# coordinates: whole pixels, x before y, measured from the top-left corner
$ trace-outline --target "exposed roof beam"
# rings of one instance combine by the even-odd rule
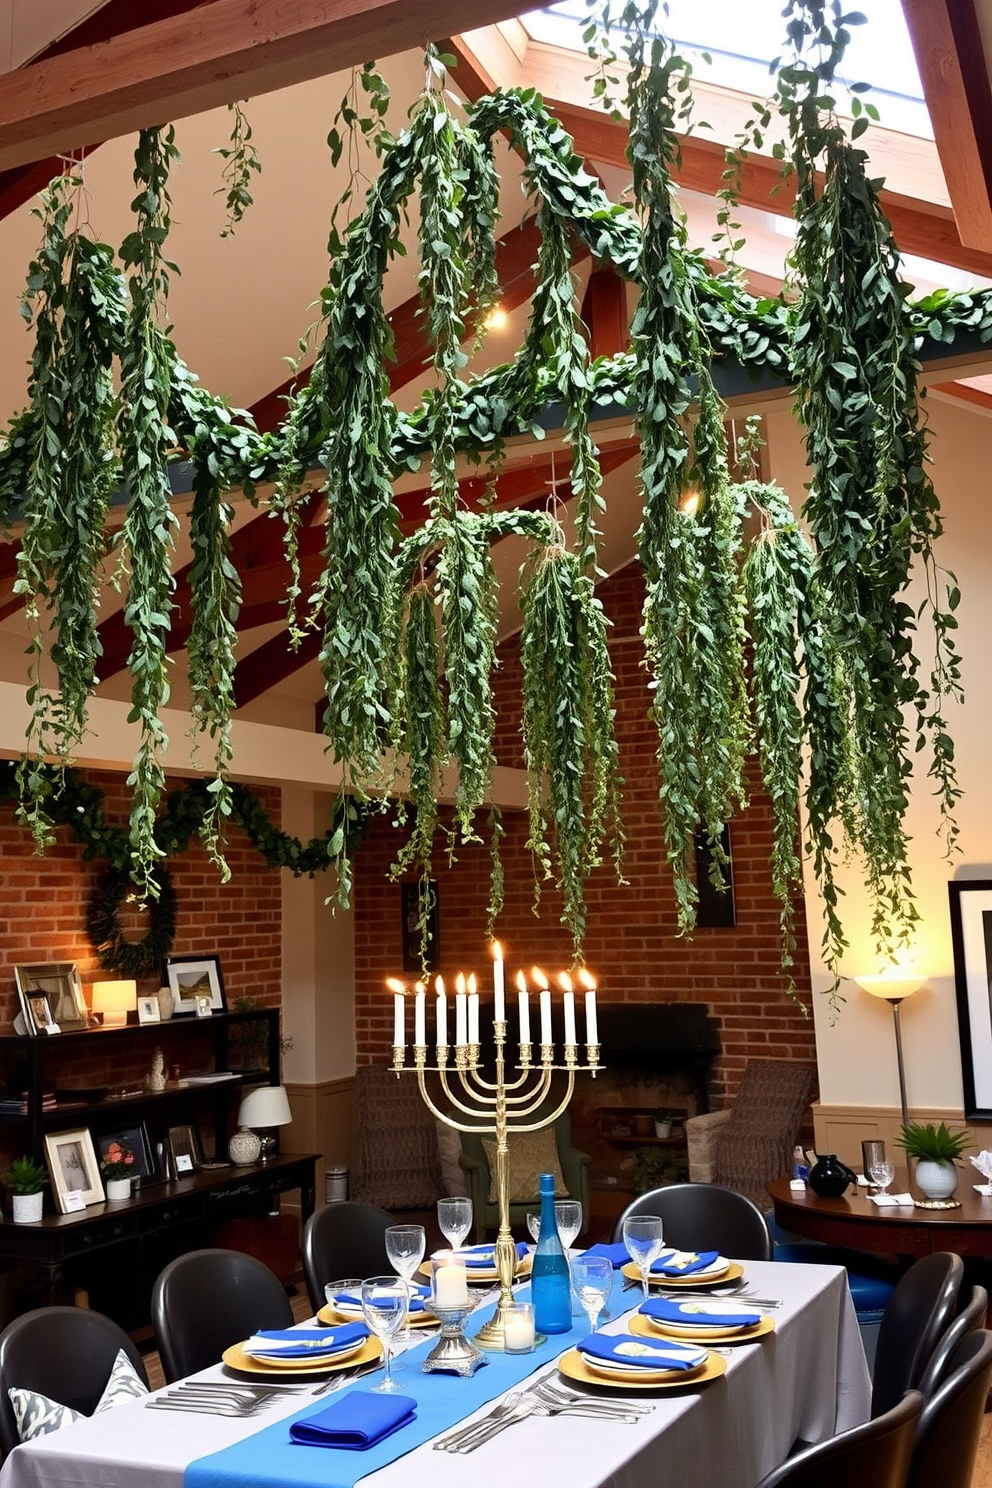
[[[923,85],[936,143],[962,244],[981,249],[992,239],[992,92],[974,0],[901,0]]]
[[[327,74],[411,48],[454,30],[465,15],[465,0],[210,0],[189,15],[166,18],[90,46],[20,68],[0,79],[0,169],[6,169]],[[473,0],[473,18],[486,25],[515,13],[515,0]]]

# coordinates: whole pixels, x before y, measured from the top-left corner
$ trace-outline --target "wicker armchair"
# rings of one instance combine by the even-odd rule
[[[715,1182],[744,1194],[763,1211],[768,1208],[767,1183],[791,1171],[792,1152],[815,1085],[815,1065],[793,1061],[750,1061],[742,1077],[737,1100],[731,1108],[687,1119],[686,1128],[690,1176],[692,1182]]]

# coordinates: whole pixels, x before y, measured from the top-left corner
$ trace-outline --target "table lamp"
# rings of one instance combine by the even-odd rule
[[[922,988],[924,981],[918,976],[896,976],[884,974],[877,975],[859,975],[852,979],[862,990],[875,997],[887,1000],[893,1008],[902,1117],[903,1126],[908,1125],[908,1115],[900,1017],[901,1002]]]
[[[238,1115],[238,1125],[249,1127],[258,1133],[261,1145],[260,1161],[264,1163],[278,1155],[278,1127],[288,1124],[293,1120],[286,1089],[280,1085],[274,1086],[270,1085],[258,1087],[248,1092],[242,1100]]]
[[[128,1013],[137,1009],[136,980],[96,981],[92,986],[91,1006],[93,1011],[103,1013],[103,1027],[122,1027],[127,1024]]]

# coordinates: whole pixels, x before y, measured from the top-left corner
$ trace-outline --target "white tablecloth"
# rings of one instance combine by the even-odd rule
[[[421,1446],[375,1474],[367,1488],[464,1488],[467,1473],[475,1488],[507,1488],[509,1465],[526,1463],[526,1481],[561,1482],[575,1488],[705,1488],[751,1488],[784,1459],[796,1438],[816,1441],[868,1419],[870,1382],[844,1270],[832,1267],[747,1262],[747,1277],[760,1295],[784,1299],[771,1337],[734,1350],[725,1376],[693,1394],[657,1397],[657,1409],[635,1427],[583,1418],[528,1418],[467,1459]],[[149,1410],[137,1401],[16,1448],[0,1471],[0,1488],[182,1488],[185,1466],[303,1408],[308,1396],[288,1393],[255,1420]],[[203,1372],[202,1378],[221,1377],[220,1367]],[[398,1360],[398,1380],[407,1365]],[[623,1330],[618,1319],[607,1330]]]

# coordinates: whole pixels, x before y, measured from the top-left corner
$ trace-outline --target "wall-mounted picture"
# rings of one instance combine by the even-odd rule
[[[195,1128],[191,1125],[182,1125],[168,1129],[168,1139],[177,1175],[179,1177],[199,1170],[201,1163],[200,1151]]]
[[[50,1174],[53,1192],[61,1213],[68,1213],[74,1207],[72,1201],[67,1201],[67,1194],[81,1194],[83,1206],[104,1202],[105,1195],[94,1145],[89,1131],[83,1128],[46,1134],[44,1138],[45,1155]]]
[[[167,980],[176,1000],[175,1013],[197,1015],[198,1011],[197,1001],[198,997],[209,997],[211,1011],[225,1011],[226,1004],[220,958],[214,955],[192,957],[174,956],[167,958],[165,968]]]
[[[32,1034],[47,1034],[48,1028],[55,1024],[60,1031],[73,1031],[88,1027],[88,1015],[76,963],[60,962],[58,963],[15,965],[15,979],[27,1031]]]
[[[950,911],[966,1119],[992,1120],[992,880],[957,880],[949,883]]]
[[[432,878],[425,887],[419,880],[401,883],[402,962],[404,971],[421,973],[436,970],[440,959],[439,938],[438,883]],[[421,915],[426,909],[426,933],[422,958]],[[426,893],[426,904],[421,904],[422,892]]]
[[[129,1152],[133,1158],[133,1164],[129,1166],[129,1177],[150,1180],[157,1176],[149,1139],[145,1123],[141,1122],[130,1127],[96,1136],[95,1141],[98,1158],[101,1162],[108,1156],[110,1149],[115,1147],[126,1153]]]
[[[140,1025],[159,1023],[161,1019],[161,1010],[157,995],[138,997],[137,1002],[138,1021]]]

